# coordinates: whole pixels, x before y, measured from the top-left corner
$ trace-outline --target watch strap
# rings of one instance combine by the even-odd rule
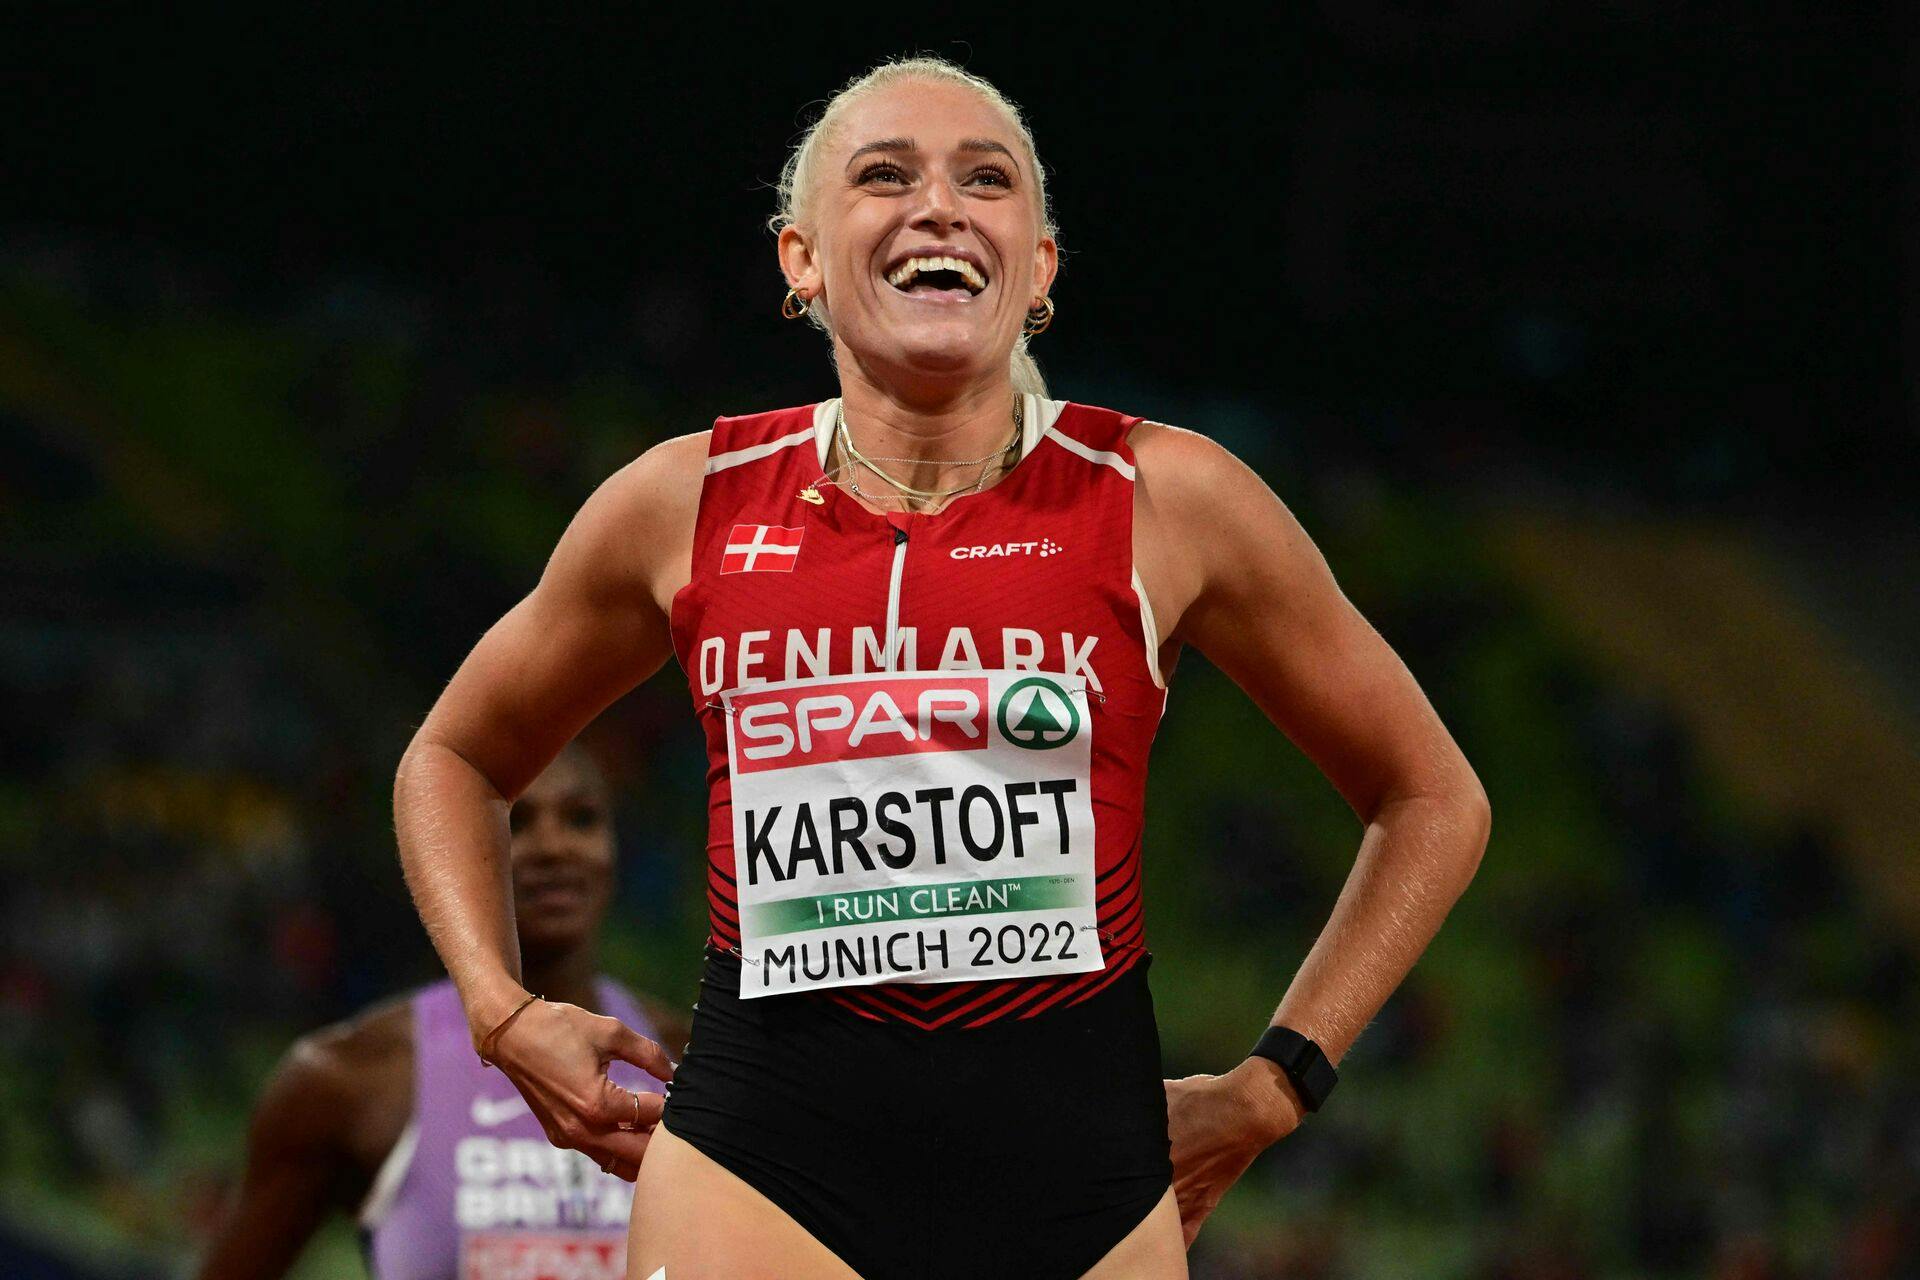
[[[1318,1110],[1337,1084],[1338,1073],[1317,1044],[1307,1037],[1286,1027],[1270,1026],[1255,1045],[1251,1055],[1267,1058],[1280,1066],[1294,1086],[1307,1110],[1313,1112]]]

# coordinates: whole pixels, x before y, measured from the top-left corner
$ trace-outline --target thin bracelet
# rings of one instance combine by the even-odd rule
[[[491,1057],[497,1040],[508,1026],[526,1008],[532,1003],[543,998],[537,994],[529,994],[483,1038],[477,1055],[484,1066],[493,1069],[496,1065]]]

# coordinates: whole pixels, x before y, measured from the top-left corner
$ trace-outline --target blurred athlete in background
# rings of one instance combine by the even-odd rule
[[[375,1280],[482,1280],[491,1275],[567,1275],[589,1280],[622,1276],[632,1187],[578,1152],[554,1147],[507,1078],[477,1060],[453,984],[444,980],[301,1038],[280,1062],[254,1112],[243,1181],[198,1273],[205,1280],[275,1280],[286,1273],[329,1213],[355,1212]],[[571,743],[510,809],[512,897],[527,981],[547,998],[615,1019],[669,1045],[685,1043],[683,1017],[634,994],[597,971],[598,934],[612,895],[615,847],[606,783],[585,749]],[[631,1090],[657,1092],[662,1085],[639,1069],[615,1062],[611,1075]]]

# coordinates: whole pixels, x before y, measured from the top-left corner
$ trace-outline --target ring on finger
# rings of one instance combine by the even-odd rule
[[[634,1116],[632,1120],[620,1122],[617,1127],[622,1131],[633,1132],[640,1130],[641,1126],[641,1098],[636,1092],[633,1096],[634,1106]]]

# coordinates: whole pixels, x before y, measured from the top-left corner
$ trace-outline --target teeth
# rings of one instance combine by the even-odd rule
[[[987,288],[987,281],[980,271],[967,261],[958,258],[942,256],[926,256],[907,259],[886,277],[889,284],[898,287],[904,287],[921,273],[940,270],[952,271],[960,275],[975,294]]]

